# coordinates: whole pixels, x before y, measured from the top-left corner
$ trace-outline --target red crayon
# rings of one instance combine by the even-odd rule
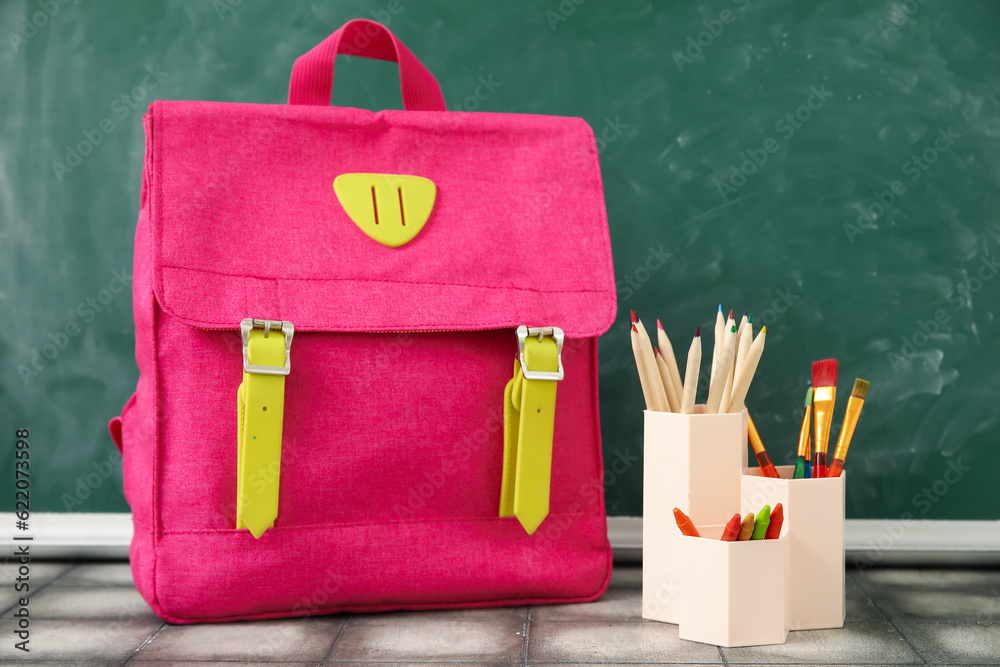
[[[674,508],[673,512],[679,529],[680,529],[683,535],[695,537],[700,537],[700,534],[688,516],[683,513],[679,508]]]
[[[783,521],[783,508],[781,503],[777,503],[771,512],[770,517],[770,522],[764,539],[776,539],[779,537]]]
[[[741,525],[741,518],[739,513],[736,513],[727,524],[722,534],[721,539],[723,541],[737,541]]]

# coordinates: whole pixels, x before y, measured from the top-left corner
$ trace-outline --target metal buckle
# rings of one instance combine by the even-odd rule
[[[286,321],[281,321],[246,318],[241,321],[240,327],[242,342],[243,370],[248,373],[271,375],[290,375],[290,352],[294,331],[293,323]],[[272,328],[280,329],[285,338],[285,359],[284,366],[253,365],[249,363],[248,350],[249,332],[254,328],[262,328],[265,333],[265,337],[269,336]]]
[[[528,327],[524,325],[519,325],[516,330],[519,351],[518,355],[523,377],[530,380],[546,380],[559,381],[564,378],[564,370],[561,356],[564,340],[564,332],[559,327]],[[534,371],[528,370],[525,360],[524,353],[526,340],[530,336],[536,336],[540,342],[544,336],[552,336],[557,344],[558,364],[558,371]]]

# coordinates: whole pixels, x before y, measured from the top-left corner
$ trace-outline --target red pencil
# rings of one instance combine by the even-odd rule
[[[777,503],[771,512],[770,517],[770,522],[764,539],[776,539],[779,537],[783,521],[783,507],[781,503]]]
[[[736,513],[727,524],[722,534],[721,539],[723,541],[737,541],[741,525],[741,518],[739,513]]]
[[[683,513],[679,508],[674,508],[673,512],[679,529],[680,529],[683,535],[695,537],[700,537],[700,534],[688,516]]]

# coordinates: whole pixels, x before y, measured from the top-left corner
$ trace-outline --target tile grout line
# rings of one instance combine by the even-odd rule
[[[320,660],[321,665],[333,658],[337,645],[342,637],[351,619],[351,616],[349,616],[343,620],[333,641],[330,647],[324,656]]]
[[[723,650],[721,646],[717,646],[718,652],[723,665],[727,665],[729,664],[724,654]]]
[[[122,667],[124,667],[137,657],[140,652],[167,626],[167,622],[161,622],[161,625],[139,646],[133,651],[132,655],[127,658],[122,664]]]
[[[921,661],[925,665],[929,663],[916,648],[907,636],[901,631],[892,617],[879,605],[875,601],[858,579],[855,579],[852,574],[851,577],[858,589],[871,604],[883,615],[888,623],[899,635]]]
[[[64,571],[53,578],[32,591],[29,587],[27,598],[36,595],[48,587],[80,565],[80,561],[76,561]],[[14,604],[0,612],[0,617],[2,617],[20,605],[16,599]]]
[[[521,654],[521,659],[520,663],[523,667],[527,665],[529,635],[531,619],[531,608],[530,605],[526,607],[525,618],[523,626],[523,632]]]

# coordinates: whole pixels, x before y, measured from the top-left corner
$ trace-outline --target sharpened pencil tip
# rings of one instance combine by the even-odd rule
[[[636,321],[636,316],[635,311],[630,309],[631,321],[634,324]]]
[[[662,324],[659,318],[656,321],[658,329],[662,330],[663,328]]]
[[[734,311],[732,308],[729,312],[729,319],[733,319],[734,317]]]
[[[654,347],[654,356],[656,357],[660,356],[660,354],[658,348],[659,347]]]
[[[721,313],[723,312],[723,308],[721,302],[718,307],[718,312]]]
[[[760,334],[766,334],[766,325],[761,329]]]
[[[751,323],[752,323],[752,315],[751,313],[747,313],[747,318],[748,324]]]
[[[696,329],[696,332],[695,337],[700,337],[700,325],[698,325]]]

